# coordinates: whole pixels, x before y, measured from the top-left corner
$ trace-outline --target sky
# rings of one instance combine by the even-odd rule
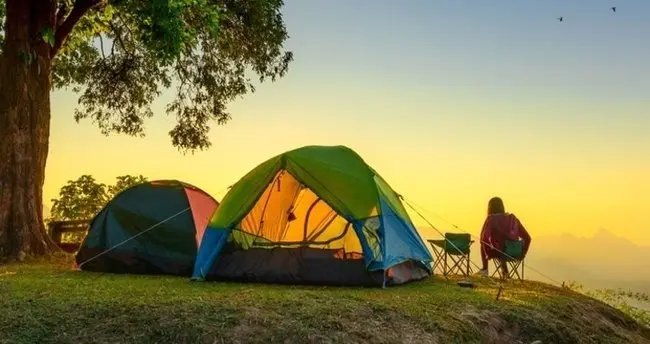
[[[277,82],[265,84],[229,107],[234,119],[224,126],[213,125],[210,135],[213,146],[210,150],[184,155],[172,146],[168,134],[175,120],[163,112],[171,94],[165,93],[154,104],[155,117],[147,121],[147,137],[103,136],[89,120],[77,124],[72,117],[78,98],[70,91],[60,90],[53,92],[50,153],[46,169],[45,200],[53,199],[66,182],[87,173],[108,184],[121,174],[141,174],[153,179],[178,179],[194,184],[221,200],[225,189],[261,162],[284,151],[306,145],[346,145],[357,151],[395,190],[425,210],[424,214],[440,231],[452,231],[451,223],[470,233],[479,233],[490,196],[503,197],[507,210],[516,213],[533,236],[564,234],[590,235],[604,229],[642,245],[650,245],[650,115],[650,43],[650,0],[546,0],[542,1],[422,0],[287,0],[283,14],[291,37],[285,47],[296,55],[287,76]],[[426,239],[438,236],[433,230],[422,234]],[[414,223],[422,225],[425,221],[413,213]]]

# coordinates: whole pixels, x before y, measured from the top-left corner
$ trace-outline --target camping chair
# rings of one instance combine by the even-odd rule
[[[435,271],[438,266],[442,266],[442,272],[444,276],[451,274],[458,274],[468,276],[473,272],[470,266],[470,247],[473,242],[470,234],[460,233],[445,233],[445,239],[441,240],[428,240],[435,254],[433,269]],[[452,259],[453,265],[449,266],[448,263],[448,257]]]
[[[518,277],[516,278],[523,281],[524,277],[524,258],[523,254],[524,242],[521,240],[506,240],[505,245],[504,254],[501,254],[502,257],[493,259],[495,263],[495,269],[491,276],[494,277],[497,273],[501,279]],[[501,271],[504,263],[508,268],[508,272],[507,276]]]

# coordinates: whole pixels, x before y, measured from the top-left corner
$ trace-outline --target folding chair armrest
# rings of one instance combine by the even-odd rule
[[[433,240],[435,239],[430,239],[426,241],[434,248],[444,249],[445,239]]]

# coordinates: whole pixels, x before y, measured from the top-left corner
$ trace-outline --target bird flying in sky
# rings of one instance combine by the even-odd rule
[[[611,7],[611,10],[614,12],[616,12],[616,7]]]
[[[561,22],[563,21],[563,17],[558,17],[560,18],[556,18]]]

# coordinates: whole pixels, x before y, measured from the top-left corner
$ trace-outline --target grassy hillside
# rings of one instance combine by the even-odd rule
[[[502,297],[496,302],[496,285],[483,280],[477,280],[477,289],[463,289],[448,281],[437,278],[404,286],[380,289],[281,286],[257,284],[213,283],[193,283],[184,278],[95,274],[73,271],[71,260],[0,266],[0,343],[307,343],[530,343],[538,339],[545,343],[650,343],[650,332],[620,312],[599,302],[568,290],[532,282],[512,282],[505,284]]]

